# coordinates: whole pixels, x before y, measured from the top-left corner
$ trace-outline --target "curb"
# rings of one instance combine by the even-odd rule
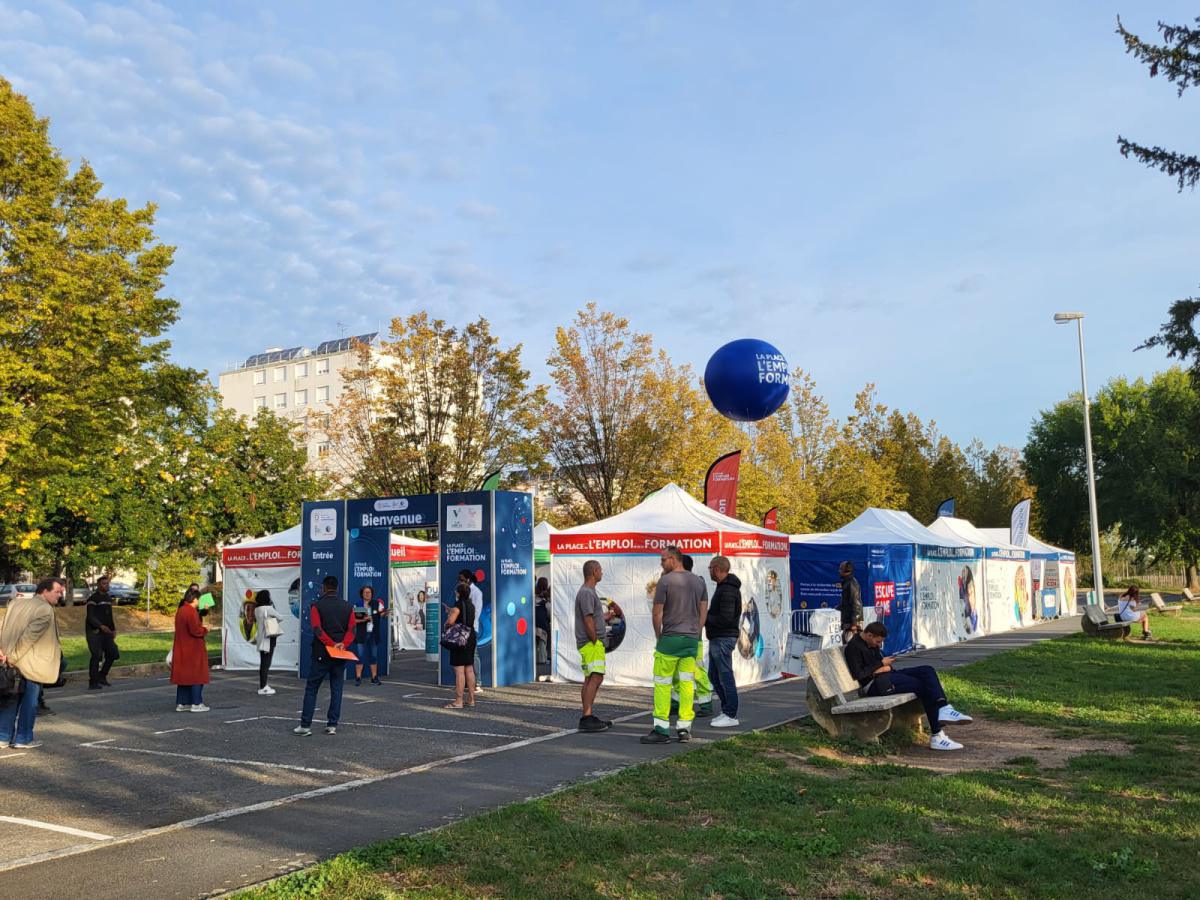
[[[109,678],[136,678],[170,673],[170,666],[165,662],[146,663],[115,667],[110,670]],[[89,672],[85,669],[74,669],[64,673],[65,684],[69,684],[87,682]],[[210,668],[221,663],[221,654],[209,655]]]

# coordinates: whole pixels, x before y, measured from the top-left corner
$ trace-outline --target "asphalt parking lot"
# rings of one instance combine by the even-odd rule
[[[275,696],[258,696],[256,673],[215,673],[205,692],[208,713],[175,712],[173,687],[166,678],[118,680],[102,693],[70,688],[46,694],[57,715],[39,720],[36,735],[45,745],[33,751],[0,751],[0,809],[10,813],[0,819],[0,869],[20,859],[94,840],[101,840],[268,801],[339,782],[351,782],[557,732],[577,721],[578,687],[542,684],[485,692],[475,710],[444,710],[453,691],[432,684],[433,668],[416,655],[412,660],[397,660],[383,686],[346,687],[337,736],[322,733],[328,689],[323,688],[312,737],[293,736],[303,694],[303,684],[294,678],[274,677]],[[645,710],[647,691],[607,691],[605,708],[611,716]]]

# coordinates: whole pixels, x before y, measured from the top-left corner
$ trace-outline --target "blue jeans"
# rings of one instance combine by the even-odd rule
[[[948,703],[935,668],[925,665],[909,667],[892,671],[890,679],[893,690],[888,693],[903,693],[910,692],[916,694],[923,706],[928,719],[931,734],[936,734],[941,728],[938,716],[941,707]],[[876,689],[880,679],[876,679],[871,685],[868,695],[878,695],[882,693]]]
[[[24,680],[24,691],[19,700],[14,700],[0,710],[0,747],[6,747],[9,743],[24,744],[33,742],[33,732],[37,711],[38,701],[42,688],[41,684]]]
[[[736,718],[738,710],[738,694],[732,664],[732,655],[737,641],[737,637],[722,637],[709,640],[709,659],[708,670],[709,680],[720,702],[722,713],[731,718]]]
[[[194,706],[203,704],[202,694],[204,685],[200,684],[196,685],[177,685],[177,705],[187,705]]]
[[[357,665],[373,665],[377,664],[377,647],[374,632],[367,636],[366,642],[357,642],[354,646],[354,651],[358,659]]]
[[[323,681],[328,677],[330,684],[330,700],[327,713],[327,725],[336,726],[340,717],[340,709],[343,691],[345,666],[346,662],[342,660],[321,659],[314,655],[306,685],[301,718],[301,725],[305,727],[311,726],[315,710],[318,691]]]

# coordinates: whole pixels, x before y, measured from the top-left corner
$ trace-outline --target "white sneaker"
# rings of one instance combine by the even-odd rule
[[[179,712],[191,711],[192,708],[190,704],[177,704],[176,711]]]
[[[710,727],[723,728],[735,727],[740,724],[738,718],[729,717],[722,713],[713,718],[709,723]]]
[[[939,722],[969,723],[973,721],[972,717],[958,711],[951,705],[947,704],[938,711]]]
[[[272,695],[276,693],[276,691],[268,685],[258,690],[258,695]]]
[[[931,750],[948,751],[959,750],[963,748],[962,744],[954,741],[944,734],[943,730],[931,736],[930,743]]]
[[[192,705],[189,707],[190,711],[194,713],[198,713],[210,711],[210,707],[202,703],[200,704]]]

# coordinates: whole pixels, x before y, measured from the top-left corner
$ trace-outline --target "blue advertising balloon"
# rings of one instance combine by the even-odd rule
[[[789,392],[789,373],[787,361],[777,348],[762,340],[746,338],[733,341],[724,345],[713,354],[706,367],[704,377],[705,388],[714,407],[721,413],[732,420],[746,422],[760,420],[769,416],[783,404]]]

